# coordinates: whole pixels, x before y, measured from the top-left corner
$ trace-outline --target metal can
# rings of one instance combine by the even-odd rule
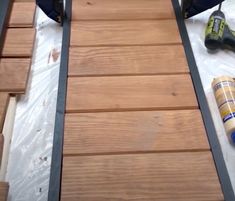
[[[235,82],[233,78],[228,76],[220,76],[222,77],[215,78],[212,83],[213,90],[220,113],[226,132],[229,136],[230,139],[232,143],[235,143]]]

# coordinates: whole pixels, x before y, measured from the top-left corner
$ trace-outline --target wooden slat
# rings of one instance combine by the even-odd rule
[[[133,110],[166,109],[183,109],[181,108],[193,109],[198,107],[190,75],[171,75],[167,76],[134,76],[112,77],[72,77],[68,79],[67,104],[67,112],[90,111],[112,111]]]
[[[2,159],[3,151],[4,141],[4,137],[0,132],[0,168],[1,166]]]
[[[188,73],[189,69],[185,58],[185,54],[182,45],[173,45],[171,46],[149,46],[115,47],[87,47],[71,48],[70,51],[69,72],[69,76],[84,76],[107,75],[123,75],[154,74],[161,74],[184,73]]]
[[[9,96],[8,93],[6,93],[0,92],[0,134],[2,131],[4,122],[7,108],[9,100]]]
[[[210,149],[209,148],[206,135],[200,112],[199,110],[194,110],[180,111],[163,111],[143,112],[97,113],[93,113],[67,114],[65,124],[64,147],[64,154],[87,154],[133,152],[165,151]]]
[[[16,2],[35,2],[35,0],[13,0]]]
[[[62,182],[62,194],[61,201],[111,201],[129,200],[138,201],[206,201],[222,201],[223,197],[211,154],[210,152],[205,152],[193,153],[163,153],[153,154],[119,155],[93,156],[64,157],[63,175]]]
[[[3,59],[1,60],[0,61],[0,91],[4,91],[18,93],[23,93],[25,92],[28,79],[28,77],[30,69],[30,59]]]
[[[129,45],[166,44],[178,44],[182,42],[179,33],[177,25],[175,20],[151,20],[147,21],[83,21],[77,22],[72,23],[71,34],[71,46],[87,46],[110,45]]]
[[[7,201],[7,198],[9,186],[8,183],[4,182],[0,182],[0,201]]]
[[[3,129],[2,132],[4,135],[4,145],[3,150],[2,163],[0,171],[0,181],[5,179],[6,178],[8,163],[9,155],[11,148],[11,144],[13,132],[13,128],[14,126],[16,109],[17,101],[17,97],[15,96],[11,96],[9,99],[9,104],[8,104],[6,116]],[[18,161],[16,158],[17,164],[18,166]]]
[[[158,19],[175,18],[173,8],[170,0],[120,0],[116,1],[104,0],[73,0],[72,20],[94,20],[115,19],[113,20],[120,19]]]
[[[35,2],[15,2],[13,5],[12,11],[9,24],[9,27],[33,27],[34,21],[35,8],[36,8]]]
[[[11,28],[7,30],[7,33],[2,56],[5,57],[31,57],[32,55],[32,51],[34,43],[35,32],[34,28]]]

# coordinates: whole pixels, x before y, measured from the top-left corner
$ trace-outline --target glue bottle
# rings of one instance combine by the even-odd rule
[[[233,78],[228,76],[220,76],[222,77],[215,78],[212,83],[212,85],[217,103],[220,113],[221,117],[223,121],[226,132],[229,136],[230,140],[234,143],[235,143],[235,82]]]

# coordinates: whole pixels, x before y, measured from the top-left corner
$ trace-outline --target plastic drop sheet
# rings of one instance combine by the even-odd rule
[[[228,50],[220,50],[216,52],[212,53],[207,51],[206,47],[204,46],[205,32],[208,20],[210,16],[214,10],[218,9],[218,6],[191,18],[186,20],[186,24],[191,43],[196,61],[199,69],[200,75],[207,98],[212,115],[223,153],[228,171],[230,176],[234,191],[235,191],[235,147],[230,144],[223,125],[216,102],[211,85],[214,78],[224,75],[235,77],[235,53]],[[225,0],[222,6],[222,10],[225,14],[227,22],[231,29],[235,30],[235,0]]]
[[[30,76],[27,93],[19,99],[17,106],[16,115],[8,168],[7,179],[10,183],[10,189],[8,201],[47,201],[51,159],[51,154],[53,142],[53,133],[55,116],[57,93],[60,57],[62,30],[57,24],[50,20],[39,10],[37,10],[36,23],[37,32],[35,45],[35,49]],[[211,9],[186,21],[188,32],[203,84],[211,111],[226,163],[233,186],[235,191],[235,148],[229,144],[220,116],[212,90],[211,83],[214,77],[224,75],[235,76],[235,53],[225,50],[221,50],[214,54],[208,53],[204,45],[205,28],[210,15],[214,9]],[[227,17],[227,21],[234,30],[235,28],[235,4],[234,0],[226,0],[223,5],[222,9]]]
[[[46,201],[48,195],[49,177],[50,173],[51,157],[53,142],[54,127],[56,107],[58,82],[60,62],[60,58],[62,35],[62,27],[46,17],[40,9],[37,9],[35,25],[37,30],[32,64],[27,91],[25,95],[20,97],[17,104],[15,120],[7,174],[6,179],[10,184],[10,188],[8,201]]]

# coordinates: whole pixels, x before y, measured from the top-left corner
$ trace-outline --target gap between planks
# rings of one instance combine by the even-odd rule
[[[167,106],[169,107],[155,107],[137,108],[119,108],[101,109],[70,109],[66,110],[66,113],[70,114],[79,113],[101,113],[108,112],[106,113],[119,112],[128,112],[145,111],[162,111],[169,110],[167,111],[176,110],[176,111],[183,110],[192,110],[200,108],[197,106],[187,106],[175,107],[171,107]]]
[[[79,77],[85,77],[89,78],[90,76],[90,78],[95,77],[118,77],[129,76],[127,77],[132,76],[159,76],[170,75],[168,76],[175,75],[188,75],[188,73],[186,72],[180,72],[176,73],[148,73],[150,74],[146,73],[140,73],[130,74],[132,73],[128,74],[102,74],[98,75],[100,74],[92,75],[69,75],[68,77],[74,78]]]
[[[210,148],[206,149],[205,147],[205,149],[201,148],[203,149],[199,149],[177,150],[159,151],[142,151],[124,152],[108,152],[90,153],[83,153],[79,154],[73,153],[68,154],[64,153],[63,154],[64,157],[72,157],[93,156],[112,155],[110,156],[121,155],[132,155],[147,154],[151,154],[172,153],[192,153],[197,152],[203,153],[210,151]]]

